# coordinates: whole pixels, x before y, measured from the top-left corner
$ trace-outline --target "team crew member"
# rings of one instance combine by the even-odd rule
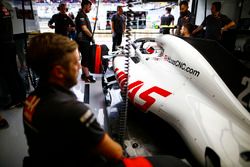
[[[228,18],[227,16],[220,13],[221,7],[221,2],[213,2],[211,8],[211,15],[208,15],[199,27],[193,31],[193,35],[194,34],[203,29],[203,27],[206,27],[205,36],[205,38],[214,40],[221,41],[223,32],[235,26],[235,22]]]
[[[4,86],[3,91],[2,91],[0,96],[4,98],[5,99],[1,99],[1,103],[3,103],[6,99],[6,103],[2,104],[4,109],[7,109],[12,107],[21,106],[26,97],[26,91],[24,86],[23,81],[18,71],[16,57],[16,49],[15,44],[13,38],[13,28],[11,16],[10,7],[8,10],[7,6],[10,6],[8,2],[0,0],[0,49],[1,53],[0,68],[0,86]]]
[[[48,25],[50,28],[55,29],[55,33],[60,34],[66,36],[68,36],[70,32],[75,30],[75,25],[72,19],[68,16],[66,12],[68,11],[66,3],[61,3],[58,7],[59,13],[53,15],[51,19],[49,20]]]
[[[166,10],[166,15],[165,13],[162,17],[161,15],[161,24],[160,33],[165,34],[170,34],[170,28],[167,28],[163,26],[168,26],[172,25],[173,27],[174,23],[174,17],[171,13],[171,10],[173,10],[169,7],[168,7],[164,10]],[[173,30],[172,28],[172,32],[173,34]]]
[[[125,31],[125,19],[126,21],[124,14],[123,16],[123,11],[122,6],[117,6],[117,13],[112,16],[111,21],[111,28],[113,44],[112,47],[112,51],[115,51],[117,46],[121,45],[122,40],[122,36]]]
[[[194,27],[191,23],[185,23],[182,27],[180,32],[181,34],[181,36],[186,37],[191,37],[192,35],[192,34]]]
[[[89,13],[91,9],[92,3],[88,0],[83,0],[81,4],[81,8],[77,15],[75,20],[76,24],[77,35],[76,36],[76,40],[79,45],[79,49],[81,53],[82,57],[81,63],[82,67],[82,72],[81,79],[85,81],[86,82],[96,82],[92,75],[89,74],[89,70],[88,65],[90,60],[89,60],[91,55],[90,54],[90,42],[92,42],[94,43],[91,26],[87,13]]]
[[[103,166],[110,162],[121,160],[123,156],[122,147],[110,138],[108,134],[101,128],[90,108],[78,100],[74,93],[69,89],[77,83],[77,78],[81,66],[79,63],[79,55],[78,46],[76,42],[64,36],[52,33],[44,33],[32,38],[29,44],[27,56],[27,63],[40,77],[38,87],[28,96],[23,109],[23,118],[25,133],[27,139],[29,156],[24,159],[24,167],[29,166],[43,167],[48,166],[58,166],[62,167],[67,166],[78,167],[82,166],[90,167]]]
[[[191,23],[193,26],[195,23],[195,16],[187,9],[189,8],[188,5],[188,1],[181,1],[179,5],[180,9],[180,15],[178,19],[177,24],[176,35],[180,35],[180,31],[182,26],[187,23]]]

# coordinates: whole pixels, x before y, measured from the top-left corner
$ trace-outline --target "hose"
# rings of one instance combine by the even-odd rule
[[[121,109],[119,113],[119,127],[118,142],[123,146],[121,147],[125,148],[124,142],[127,129],[127,120],[128,102],[128,85],[129,67],[129,62],[131,43],[131,30],[133,13],[134,13],[131,8],[133,7],[133,0],[127,0],[127,7],[128,9],[126,21],[127,22],[126,27],[125,35],[126,39],[126,44],[122,54],[125,56],[124,71],[126,77],[125,78],[124,86],[121,89],[121,94],[123,101],[122,106],[121,104]]]

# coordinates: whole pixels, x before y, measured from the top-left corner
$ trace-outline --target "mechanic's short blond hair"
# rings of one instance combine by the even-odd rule
[[[34,71],[37,74],[41,77],[48,77],[49,75],[50,70],[55,66],[53,65],[59,65],[57,64],[67,67],[68,65],[68,60],[67,53],[70,53],[76,50],[78,47],[77,43],[73,40],[71,40],[67,37],[62,35],[51,33],[43,33],[34,37],[29,41],[29,45],[27,51],[27,58],[26,56],[28,66],[30,66]]]

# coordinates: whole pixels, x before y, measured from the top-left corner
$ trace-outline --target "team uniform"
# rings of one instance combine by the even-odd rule
[[[177,25],[177,29],[178,27],[176,34],[179,35],[180,35],[180,30],[183,25],[187,23],[189,23],[193,25],[195,25],[195,16],[189,11],[187,11],[187,13],[183,15],[182,15],[178,18]]]
[[[6,42],[6,43],[9,42],[13,42],[13,29],[12,24],[10,11],[5,7],[1,4],[0,5],[0,26],[1,24],[0,29],[0,41],[1,43]]]
[[[0,85],[3,85],[7,87],[3,90],[6,91],[6,95],[1,95],[9,98],[9,94],[8,96],[7,93],[10,94],[11,98],[11,104],[7,104],[7,103],[4,105],[10,105],[5,107],[7,108],[13,105],[18,104],[24,100],[26,96],[26,92],[24,86],[23,80],[19,74],[17,67],[16,56],[16,50],[15,43],[13,39],[13,29],[12,24],[11,15],[10,11],[1,3],[0,4],[0,49],[1,53],[0,60],[0,80],[1,84]],[[8,71],[8,73],[5,72]]]
[[[69,24],[71,27],[75,27],[75,25],[73,21],[67,14],[57,13],[56,15],[55,13],[49,21],[48,24],[51,25],[54,23],[55,23],[55,33],[60,34],[66,36],[70,35],[69,34],[69,30],[68,32]]]
[[[120,45],[122,41],[123,30],[124,28],[125,23],[125,19],[126,19],[124,15],[120,15],[116,13],[116,14],[113,15],[111,19],[111,20],[114,24],[114,33],[112,35],[113,44],[112,47],[112,51],[115,51],[116,50],[115,47]]]
[[[86,25],[89,31],[92,32],[91,25],[88,17],[86,13],[85,13],[81,10],[80,10],[77,15],[75,19],[77,35],[76,36],[76,40],[79,46],[79,50],[80,50],[82,56],[81,65],[88,67],[89,61],[90,47],[90,43],[92,40],[92,38],[85,34],[82,29],[81,27],[84,25]]]
[[[84,103],[77,101],[77,98],[74,93],[69,90],[59,86],[44,84],[39,86],[36,90],[30,94],[25,103],[23,111],[24,127],[29,149],[28,151],[29,155],[28,162],[34,166],[100,166],[99,163],[103,165],[103,158],[93,154],[94,149],[104,136],[105,133],[98,123],[90,109]]]
[[[216,40],[220,41],[221,39],[221,28],[230,23],[232,20],[225,15],[221,14],[220,14],[216,17],[212,15],[207,16],[204,21],[203,21],[201,25],[204,27],[206,27],[205,36],[205,38],[210,39]]]
[[[161,17],[161,26],[164,25],[170,26],[168,25],[170,25],[173,20],[174,22],[174,16],[171,14],[167,15],[168,16],[164,15]],[[171,33],[170,32],[170,28],[160,28],[160,33],[167,34]]]

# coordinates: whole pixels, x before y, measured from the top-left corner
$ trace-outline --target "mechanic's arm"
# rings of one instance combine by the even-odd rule
[[[55,26],[49,23],[48,22],[48,27],[52,29],[56,28],[55,27]]]
[[[180,35],[180,28],[181,28],[178,24],[177,27],[175,31],[175,35]]]
[[[114,23],[115,22],[111,21],[111,33],[114,33]]]
[[[196,28],[196,29],[192,31],[192,34],[195,34],[204,28],[203,27],[201,24],[200,26]]]
[[[83,31],[87,36],[92,37],[92,32],[90,32],[86,25],[82,25],[81,27]]]
[[[72,19],[70,17],[70,24],[69,31],[75,31],[75,26],[76,26]]]
[[[119,144],[112,139],[111,139],[107,133],[105,133],[104,136],[100,142],[97,146],[95,151],[98,151],[96,152],[102,155],[108,159],[113,160],[121,160],[123,157],[123,150],[120,144]]]
[[[123,25],[123,34],[125,32],[126,28],[126,20],[124,20]]]
[[[170,25],[174,26],[174,19],[172,20]],[[174,28],[171,29],[172,33],[173,35],[174,33]]]
[[[48,22],[48,27],[52,29],[54,29],[56,27],[52,24],[56,21],[54,21],[54,16],[52,16],[52,17]]]
[[[222,26],[221,32],[226,31],[231,28],[235,26],[236,25],[234,21],[231,21],[231,22],[227,24],[223,27]]]

